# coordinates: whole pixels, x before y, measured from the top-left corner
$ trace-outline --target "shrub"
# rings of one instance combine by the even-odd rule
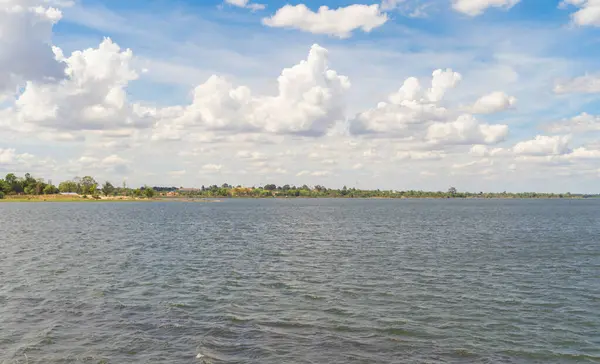
[[[4,199],[5,195],[3,191],[0,191],[0,199]]]

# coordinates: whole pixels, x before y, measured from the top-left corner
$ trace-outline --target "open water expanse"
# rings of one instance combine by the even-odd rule
[[[0,363],[319,363],[600,363],[600,200],[341,200],[280,199],[276,200],[228,200],[212,203],[147,202],[97,203],[0,203]]]

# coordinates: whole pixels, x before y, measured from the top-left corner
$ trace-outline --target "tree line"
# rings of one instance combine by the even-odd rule
[[[401,191],[395,190],[369,190],[344,187],[340,189],[330,188],[320,185],[316,185],[312,187],[305,185],[300,186],[288,185],[279,186],[272,184],[256,187],[245,187],[240,185],[234,186],[226,183],[220,186],[213,185],[196,189],[184,189],[172,187],[153,187],[158,191],[170,191],[182,196],[203,198],[220,197],[251,197],[255,198],[278,197],[334,198],[579,198],[600,197],[600,195],[593,195],[562,193],[541,193],[533,192],[511,193],[507,192],[495,193],[480,192],[476,193],[468,192],[459,192],[454,186],[445,191],[432,191],[410,190]]]
[[[75,194],[87,197],[99,198],[100,195],[109,196],[125,196],[141,198],[151,198],[156,195],[156,191],[150,187],[145,186],[140,188],[132,189],[125,186],[121,187],[115,187],[111,182],[107,181],[103,184],[99,184],[92,176],[76,177],[71,180],[62,181],[56,187],[51,181],[40,178],[36,178],[27,172],[23,177],[19,177],[12,173],[8,173],[4,179],[0,178],[0,198],[4,198],[7,195],[50,195],[62,193],[67,194]]]
[[[600,195],[561,193],[548,193],[526,192],[518,193],[460,192],[453,186],[446,191],[394,190],[369,190],[344,187],[340,189],[330,188],[320,185],[310,187],[306,185],[298,186],[288,184],[280,186],[273,184],[255,187],[234,186],[227,183],[198,188],[164,187],[159,186],[151,187],[129,188],[125,185],[118,187],[107,181],[100,185],[92,176],[76,177],[71,180],[62,181],[56,186],[50,181],[34,177],[28,173],[21,178],[12,173],[8,173],[4,179],[0,179],[0,199],[7,195],[49,195],[61,193],[70,193],[97,198],[101,195],[108,196],[125,196],[139,198],[153,198],[158,194],[168,197],[212,198],[241,197],[261,198],[278,197],[335,198],[581,198],[600,197]]]

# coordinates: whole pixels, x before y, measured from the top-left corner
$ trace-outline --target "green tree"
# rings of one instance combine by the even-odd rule
[[[80,181],[81,189],[83,194],[92,194],[92,195],[96,193],[96,189],[98,185],[98,184],[93,177],[89,176],[84,176]]]
[[[10,173],[5,176],[5,181],[11,186],[17,182],[17,178],[14,173]]]
[[[146,186],[145,186],[143,190],[143,196],[147,198],[152,198],[155,196],[155,192],[153,188]]]
[[[44,187],[43,192],[43,193],[47,195],[52,194],[56,194],[58,189],[54,186],[50,184],[48,184]]]
[[[2,191],[0,191],[0,199],[4,199],[5,195],[6,194]]]
[[[0,192],[2,192],[6,194],[10,192],[11,191],[11,187],[9,183],[2,179],[0,179]]]
[[[108,181],[106,181],[102,187],[102,191],[105,196],[107,196],[112,195],[115,191],[115,187]]]
[[[24,188],[23,184],[23,180],[19,178],[14,174],[10,173],[6,175],[5,180],[8,185],[9,185],[10,189],[7,193],[22,193]]]
[[[60,192],[65,193],[73,193],[78,192],[78,186],[76,182],[72,181],[65,181],[60,183],[58,188]]]

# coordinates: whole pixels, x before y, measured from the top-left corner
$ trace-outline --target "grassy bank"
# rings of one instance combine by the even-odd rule
[[[97,199],[90,197],[85,198],[81,196],[48,195],[8,195],[1,199],[0,198],[0,203],[5,202],[74,202],[108,202],[131,201],[145,201],[143,200],[127,197],[113,198],[107,199],[105,198]]]

